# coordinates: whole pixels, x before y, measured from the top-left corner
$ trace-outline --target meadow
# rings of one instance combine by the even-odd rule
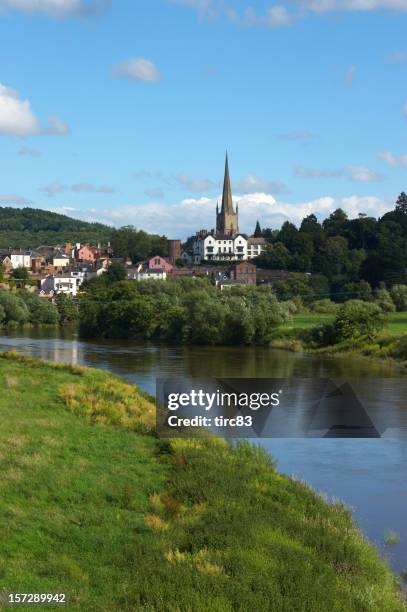
[[[329,322],[334,320],[334,315],[308,312],[309,313],[300,313],[293,316],[290,321],[281,326],[280,329],[309,329],[323,323]],[[396,336],[407,333],[407,312],[398,312],[389,314],[389,321],[384,332]]]
[[[0,489],[0,591],[68,593],[70,610],[107,611],[229,612],[254,610],[280,612],[406,612],[407,606],[401,598],[398,581],[352,521],[350,512],[339,503],[330,505],[307,486],[279,474],[272,458],[258,447],[243,443],[234,448],[216,438],[160,441],[154,434],[155,409],[149,398],[135,387],[103,371],[43,362],[13,354],[0,355],[0,419]],[[39,611],[53,606],[36,606]]]

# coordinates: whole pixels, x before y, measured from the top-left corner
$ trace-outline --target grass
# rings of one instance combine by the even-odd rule
[[[104,372],[47,363],[8,354],[0,356],[0,381],[3,391],[0,400],[0,467],[2,475],[0,482],[0,591],[69,592],[70,610],[109,611],[227,612],[252,610],[282,612],[405,612],[407,608],[399,594],[399,585],[374,547],[369,545],[352,521],[351,514],[340,504],[329,505],[307,486],[278,474],[270,457],[259,448],[241,442],[235,449],[219,439],[158,441],[152,433],[154,409],[148,398],[130,385]]]
[[[329,322],[334,320],[334,315],[314,313],[300,313],[293,316],[292,320],[281,326],[281,329],[309,329],[323,323]],[[401,335],[407,333],[407,312],[399,312],[395,313],[390,313],[389,321],[385,331],[390,335]]]

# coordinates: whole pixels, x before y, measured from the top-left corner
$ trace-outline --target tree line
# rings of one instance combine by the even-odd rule
[[[205,278],[185,278],[169,279],[165,282],[153,280],[134,283],[110,277],[108,273],[86,283],[79,296],[80,333],[82,337],[98,337],[139,339],[149,339],[174,343],[205,344],[216,345],[267,344],[270,340],[274,329],[286,321],[296,307],[290,302],[279,302],[269,287],[254,287],[236,286],[222,293]]]
[[[338,209],[321,223],[313,214],[305,217],[298,229],[293,223],[286,221],[279,230],[256,228],[257,234],[261,233],[267,240],[266,252],[254,261],[259,267],[269,269],[283,269],[298,273],[310,273],[315,276],[315,293],[338,296],[343,300],[362,291],[379,287],[381,283],[388,287],[406,282],[407,259],[407,196],[404,192],[399,195],[394,210],[377,219],[361,214],[356,219],[350,219],[342,209]]]

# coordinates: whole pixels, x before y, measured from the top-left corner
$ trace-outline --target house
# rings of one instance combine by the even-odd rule
[[[166,272],[171,272],[174,266],[170,263],[163,257],[156,255],[148,260],[147,262],[147,266],[149,270],[163,270]]]
[[[212,261],[232,261],[245,260],[248,258],[247,245],[247,236],[240,234],[235,236],[231,235],[226,236],[217,234],[214,231],[203,236],[201,231],[195,238],[193,246],[193,259],[194,263],[199,265],[203,260]]]
[[[60,251],[58,251],[54,253],[52,260],[52,265],[56,268],[65,268],[69,266],[70,262],[69,256],[68,256]]]
[[[247,242],[247,258],[252,259],[257,257],[261,255],[266,249],[266,241],[264,237],[250,237]]]
[[[31,251],[25,251],[21,250],[11,250],[9,254],[10,259],[13,269],[15,269],[19,267],[23,267],[29,269],[31,268]]]
[[[255,264],[248,262],[239,262],[233,266],[230,270],[230,277],[232,281],[235,281],[240,284],[251,285],[256,285],[257,279],[257,269]]]
[[[78,287],[77,279],[71,276],[71,274],[60,274],[55,276],[51,275],[47,276],[46,278],[41,280],[41,286],[40,295],[43,297],[47,297],[52,294],[52,295],[60,293],[63,293],[72,297],[76,297],[77,293]]]
[[[6,255],[1,255],[0,258],[0,263],[1,263],[6,274],[8,274],[12,271],[13,267],[10,256],[8,254]]]
[[[95,253],[89,245],[89,244],[82,245],[82,246],[78,243],[75,248],[75,257],[78,261],[93,264],[95,263],[96,259]]]

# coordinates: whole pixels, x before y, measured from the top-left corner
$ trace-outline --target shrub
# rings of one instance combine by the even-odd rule
[[[399,284],[400,285],[394,285],[391,290],[391,297],[396,307],[397,311],[407,311],[407,285],[403,285]]]
[[[384,288],[380,288],[375,291],[374,298],[374,302],[385,312],[393,312],[397,309],[393,301],[389,292]]]
[[[366,336],[371,340],[377,333],[383,329],[387,322],[387,318],[385,314],[377,304],[368,302],[364,302],[361,300],[349,300],[341,306],[334,323],[336,341],[340,342],[344,340]]]
[[[309,307],[312,312],[323,314],[336,314],[338,311],[338,305],[329,299],[323,299],[310,303]]]

